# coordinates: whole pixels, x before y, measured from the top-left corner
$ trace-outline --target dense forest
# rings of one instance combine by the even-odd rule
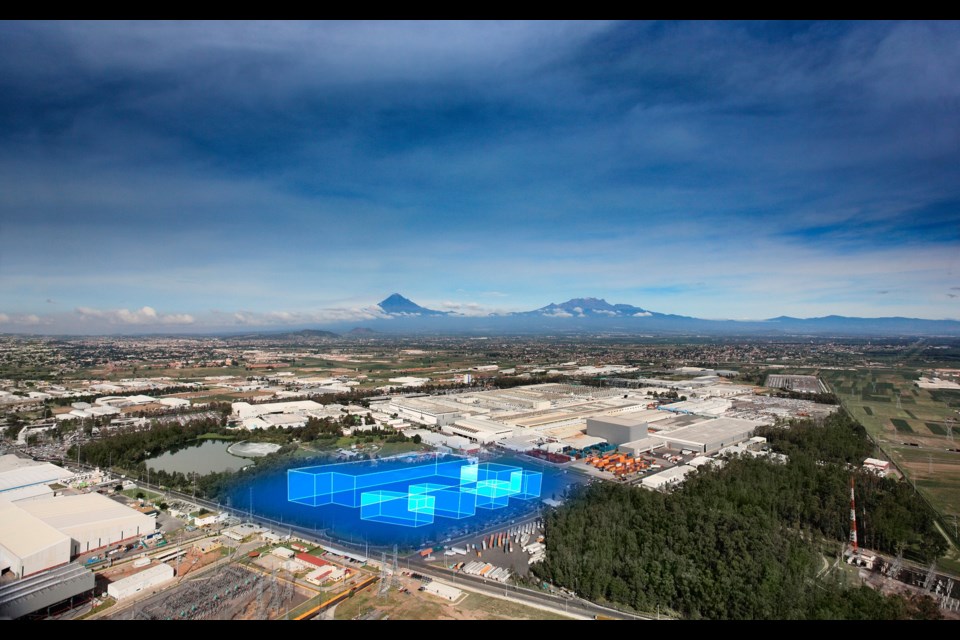
[[[811,421],[769,435],[772,442],[790,455],[789,463],[779,464],[763,458],[732,458],[721,468],[703,467],[670,495],[611,483],[594,483],[580,488],[564,506],[545,515],[547,558],[533,569],[537,576],[593,600],[617,603],[648,612],[659,606],[689,618],[738,619],[871,618],[937,617],[937,608],[924,601],[882,596],[863,589],[851,591],[816,577],[826,560],[832,562],[848,534],[850,468],[837,462],[857,458],[869,444],[860,426],[843,414],[815,426]],[[907,484],[857,471],[856,480],[861,539],[865,546],[894,554],[902,548],[907,555],[926,562],[944,551],[945,541],[935,532],[932,513]]]

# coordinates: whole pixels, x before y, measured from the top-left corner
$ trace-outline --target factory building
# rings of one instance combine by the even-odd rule
[[[663,448],[665,445],[664,438],[657,436],[649,436],[637,440],[619,445],[617,449],[621,452],[629,454],[635,457],[645,453],[648,453],[656,449]]]
[[[397,413],[399,417],[419,423],[428,425],[445,426],[452,423],[461,416],[461,412],[446,404],[435,402],[422,398],[407,398],[400,397],[390,400],[386,413]]]
[[[681,483],[687,475],[696,471],[696,467],[686,465],[683,465],[667,469],[659,473],[645,477],[641,481],[641,485],[647,488],[655,490],[662,490]]]
[[[26,579],[0,584],[0,619],[16,619],[37,612],[41,612],[59,603],[69,602],[72,607],[72,598],[92,592],[95,587],[95,576],[91,570],[75,564],[70,564],[51,570],[40,573]]]
[[[74,556],[131,538],[154,532],[157,524],[153,518],[97,493],[88,493],[74,496],[62,496],[39,500],[19,501],[15,506],[19,508],[20,514],[11,514],[15,519],[34,526],[32,521],[39,521],[70,538],[69,556]]]
[[[174,578],[174,570],[169,564],[159,563],[130,576],[107,585],[107,594],[119,601],[168,582]]]
[[[48,463],[35,461],[9,454],[0,456],[0,499],[12,502],[40,496],[49,496],[54,492],[49,485],[56,483],[66,485],[74,474],[64,468]]]
[[[515,428],[492,420],[478,418],[460,418],[452,424],[445,425],[440,429],[445,433],[461,436],[480,444],[487,444],[511,437],[514,433]]]
[[[323,405],[314,401],[308,400],[304,401],[297,401],[270,403],[252,405],[246,402],[237,402],[231,404],[233,416],[240,419],[253,418],[271,414],[301,414],[311,411],[323,411]]]
[[[668,448],[680,450],[690,450],[700,453],[708,454],[716,452],[723,448],[746,440],[752,436],[759,423],[754,421],[732,418],[718,418],[700,422],[671,431],[658,433],[657,437],[663,440]]]
[[[0,574],[11,573],[19,578],[31,575],[69,562],[71,555],[71,538],[50,525],[25,513],[19,505],[0,499]]]
[[[603,416],[587,418],[586,423],[588,435],[605,439],[610,444],[618,445],[638,440],[648,435],[648,426],[646,421],[628,415],[619,416]]]

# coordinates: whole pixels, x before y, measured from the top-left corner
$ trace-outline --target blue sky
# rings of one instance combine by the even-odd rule
[[[960,23],[493,23],[40,23],[0,22],[0,332],[190,331],[370,318],[375,303],[396,290],[425,306],[474,314],[531,309],[583,295],[706,319],[842,314],[960,319]]]

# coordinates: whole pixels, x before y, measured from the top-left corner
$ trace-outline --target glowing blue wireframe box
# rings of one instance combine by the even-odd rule
[[[361,494],[366,490],[434,477],[451,478],[463,484],[475,478],[475,470],[471,471],[470,467],[476,467],[476,462],[471,459],[440,460],[435,458],[431,462],[379,471],[369,471],[369,467],[357,467],[355,463],[349,463],[308,467],[288,470],[288,500],[311,506],[334,504],[355,508],[361,506]]]
[[[422,484],[410,485],[409,490],[411,496],[420,495],[428,495],[434,498],[434,512],[436,516],[458,519],[474,516],[476,512],[476,494],[468,491],[462,491],[460,486],[453,486],[427,483]]]
[[[361,493],[360,519],[390,524],[415,527],[434,523],[434,496],[426,494],[419,494],[415,495],[405,492],[378,490]]]
[[[520,486],[520,492],[513,497],[523,500],[532,500],[540,498],[542,491],[542,473],[525,470],[522,471]]]
[[[510,498],[525,500],[539,498],[542,487],[542,474],[510,465],[491,463],[478,464],[475,458],[450,459],[437,453],[428,462],[418,458],[416,462],[404,465],[402,457],[383,461],[389,469],[374,471],[370,463],[345,463],[288,470],[288,500],[311,506],[319,506],[333,504],[360,509],[360,519],[414,527],[433,523],[435,517],[461,519],[476,515],[476,509],[496,509],[508,506]]]

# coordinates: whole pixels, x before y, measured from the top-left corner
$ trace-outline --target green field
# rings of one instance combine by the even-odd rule
[[[913,429],[910,426],[905,420],[897,418],[892,418],[891,422],[899,433],[914,433]]]
[[[901,366],[853,371],[823,370],[820,376],[837,394],[846,410],[864,426],[885,454],[945,518],[951,524],[955,515],[960,516],[960,453],[947,451],[960,446],[948,437],[948,432],[943,426],[944,419],[957,418],[952,402],[960,405],[960,392],[921,389],[914,384],[921,374],[919,370],[907,370]],[[899,392],[901,407],[896,406]],[[902,408],[909,403],[910,409]]]
[[[948,434],[947,430],[941,425],[936,423],[930,422],[926,422],[925,424],[928,429],[936,435],[947,436]]]
[[[136,489],[124,490],[119,493],[131,499],[136,499],[138,494],[143,493],[145,502],[150,502],[162,500],[162,494],[156,493],[143,488],[138,488]]]

